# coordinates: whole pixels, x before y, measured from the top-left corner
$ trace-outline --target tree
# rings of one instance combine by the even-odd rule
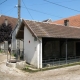
[[[7,27],[5,23],[4,22],[1,26],[0,24],[0,43],[5,41],[9,41],[8,42],[9,45],[11,43],[11,39],[10,35],[12,31],[12,29],[11,24],[8,24]]]

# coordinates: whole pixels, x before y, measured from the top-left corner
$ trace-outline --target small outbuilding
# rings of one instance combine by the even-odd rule
[[[22,22],[16,35],[16,38],[21,40],[22,38],[24,41],[23,45],[24,49],[24,60],[26,60],[26,62],[33,65],[38,68],[41,68],[45,66],[48,66],[48,64],[52,65],[63,64],[72,62],[76,61],[80,61],[80,28],[76,28],[68,26],[60,25],[56,24],[52,24],[45,22],[39,22],[26,20],[22,20]]]

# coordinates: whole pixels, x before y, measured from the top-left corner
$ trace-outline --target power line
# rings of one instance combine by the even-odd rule
[[[22,0],[25,7],[22,8],[26,8],[29,14],[33,20],[34,20],[32,16],[29,11],[29,10],[33,10],[32,11],[44,14],[56,17],[60,18],[64,18],[63,17],[55,15],[48,13],[37,10],[26,7],[26,6],[23,0]]]
[[[36,10],[29,8],[28,9],[33,11],[36,12],[48,15],[60,18],[64,18],[63,17],[55,15],[48,13],[37,10]],[[23,8],[25,8],[24,6]]]
[[[23,0],[22,1],[26,9],[33,20],[34,20],[31,14],[25,4]]]
[[[55,3],[60,3],[69,2],[78,1],[76,0],[69,0],[61,2],[57,2]]]
[[[78,12],[80,12],[80,11],[67,7],[56,3],[46,0],[43,1],[45,1],[52,4],[65,8]]]
[[[0,5],[6,2],[8,0],[6,0],[2,2],[1,1]]]
[[[28,6],[36,6],[39,5],[37,6],[42,5],[47,5],[49,3],[44,3],[40,4],[32,4]],[[68,0],[66,1],[61,2],[63,1],[60,2],[55,2],[58,3],[62,3],[69,2],[78,1],[76,0]]]

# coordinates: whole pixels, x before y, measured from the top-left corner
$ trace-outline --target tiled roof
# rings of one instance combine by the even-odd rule
[[[80,28],[67,27],[59,25],[46,23],[42,22],[31,21],[27,20],[22,20],[22,24],[25,24],[23,25],[22,26],[21,24],[20,29],[25,26],[26,26],[34,36],[41,37],[47,37],[60,38],[67,38],[80,39]],[[17,38],[19,33],[20,36],[20,32],[18,30]]]
[[[16,26],[17,22],[17,18],[10,17],[8,16],[0,15],[0,26],[3,22],[4,24],[4,22],[6,18],[11,25],[12,25],[12,29]]]
[[[80,15],[75,15],[77,16],[74,16],[66,18],[59,20],[51,22],[52,24],[56,23],[54,24],[60,24],[64,25],[64,20],[68,19],[69,21],[69,25],[75,27],[80,27]]]

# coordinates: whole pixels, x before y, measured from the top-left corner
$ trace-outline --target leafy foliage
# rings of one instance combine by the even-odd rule
[[[1,26],[0,24],[0,43],[6,41],[8,41],[9,45],[11,43],[11,39],[10,34],[12,30],[11,24],[8,24],[7,27],[5,23],[4,22]]]

